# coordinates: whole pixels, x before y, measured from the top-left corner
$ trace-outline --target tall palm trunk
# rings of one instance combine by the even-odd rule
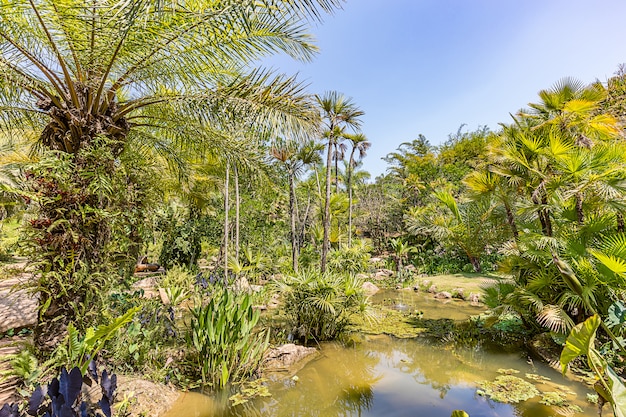
[[[354,145],[352,148],[350,157],[347,169],[347,178],[346,187],[347,185],[349,203],[348,207],[349,211],[348,216],[348,248],[352,247],[351,246],[352,240],[352,225],[353,199],[351,177],[352,179],[352,170],[353,160],[355,149]]]
[[[239,178],[237,165],[235,164],[233,168],[234,173],[235,201],[236,206],[235,211],[235,258],[239,261],[240,245],[240,203],[239,182]]]
[[[336,142],[334,145],[334,158],[335,178],[335,194],[339,193],[338,192],[338,160],[339,156],[338,151],[338,145]]]
[[[229,208],[230,210],[229,201],[229,164],[227,161],[226,168],[225,178],[224,201],[225,216],[224,221],[224,283],[227,284],[228,282],[228,257],[229,235]]]
[[[329,250],[330,214],[331,179],[332,159],[333,142],[332,138],[329,138],[326,166],[326,176],[325,199],[323,222],[323,239],[320,270],[323,274],[326,270],[327,256]]]
[[[295,184],[294,175],[290,172],[289,176],[290,194],[290,218],[291,234],[292,256],[292,265],[294,272],[298,273],[298,254],[299,256],[298,237],[296,227],[296,205]]]

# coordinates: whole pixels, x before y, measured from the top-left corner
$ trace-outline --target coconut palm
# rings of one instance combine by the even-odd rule
[[[348,231],[348,245],[350,248],[352,241],[352,212],[353,208],[352,181],[352,177],[353,171],[359,161],[365,157],[368,149],[370,148],[371,144],[363,134],[346,135],[347,140],[351,143],[351,150],[347,170],[347,188],[349,200]],[[358,155],[358,159],[354,158],[356,153]]]
[[[324,138],[328,141],[327,146],[325,199],[323,221],[324,235],[323,239],[320,269],[323,273],[326,269],[327,256],[329,249],[330,215],[331,171],[332,154],[334,147],[340,139],[347,133],[347,129],[358,129],[360,125],[360,118],[364,113],[355,105],[351,99],[335,91],[330,91],[321,96],[317,95],[316,100],[321,112]]]

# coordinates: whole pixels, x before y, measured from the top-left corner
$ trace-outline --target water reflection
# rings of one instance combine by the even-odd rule
[[[274,374],[269,377],[270,398],[258,398],[244,405],[230,408],[219,405],[227,402],[189,394],[165,417],[202,417],[215,416],[230,417],[275,416],[279,417],[374,416],[394,417],[398,416],[449,417],[454,409],[464,409],[473,417],[545,417],[559,415],[557,408],[540,404],[541,397],[513,405],[497,403],[476,394],[480,381],[494,381],[502,368],[519,370],[518,376],[536,384],[541,392],[570,390],[575,392],[567,398],[582,408],[583,413],[570,415],[596,415],[596,409],[585,402],[587,390],[582,385],[569,382],[557,372],[538,362],[528,361],[528,356],[522,352],[507,352],[485,346],[464,349],[432,344],[422,338],[414,339],[399,339],[381,335],[362,337],[361,342],[349,347],[333,343],[323,344],[320,356],[303,367],[297,374],[297,381],[285,374]],[[401,301],[406,306],[423,310],[425,320],[454,316],[455,321],[468,317],[473,308],[467,305],[460,309],[441,308],[441,304],[414,305],[413,294],[408,293]],[[525,374],[538,374],[551,380],[537,383],[527,378]]]

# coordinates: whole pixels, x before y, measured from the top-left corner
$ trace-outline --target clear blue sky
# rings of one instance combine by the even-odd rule
[[[386,171],[386,163],[380,159],[406,141],[410,141],[422,133],[434,146],[441,143],[463,123],[471,131],[484,124],[496,130],[499,122],[510,122],[510,114],[536,100],[538,91],[550,87],[561,78],[571,76],[584,82],[605,81],[615,73],[619,64],[626,62],[626,0],[347,0],[343,8],[311,29],[321,53],[310,63],[299,63],[280,56],[269,61],[271,67],[287,74],[299,72],[299,78],[309,83],[308,92],[320,94],[333,89],[351,97],[364,112],[362,131],[373,144],[363,165],[374,177]]]

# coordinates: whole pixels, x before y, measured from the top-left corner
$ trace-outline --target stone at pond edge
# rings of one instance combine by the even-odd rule
[[[293,344],[286,344],[275,348],[270,349],[264,354],[263,368],[268,371],[283,370],[290,367],[306,358],[312,358],[312,355],[316,354],[317,350],[315,348],[302,346]]]
[[[378,292],[379,290],[379,288],[374,284],[368,281],[367,281],[363,283],[362,287],[366,295],[372,295]]]
[[[437,293],[437,286],[433,284],[434,285],[432,285],[428,288],[428,292],[431,293]]]
[[[452,294],[448,292],[442,291],[443,292],[439,292],[434,295],[434,298],[441,299],[450,299],[452,298]]]
[[[476,293],[470,293],[467,299],[469,302],[475,305],[480,303],[480,294]]]
[[[127,411],[131,417],[146,416],[157,417],[163,414],[169,410],[180,395],[180,392],[169,386],[129,376],[118,375],[118,387],[116,395],[116,399],[118,403],[126,397],[130,399]]]

